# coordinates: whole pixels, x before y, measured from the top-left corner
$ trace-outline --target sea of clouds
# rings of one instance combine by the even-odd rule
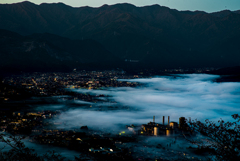
[[[205,119],[209,119],[213,121],[217,121],[221,118],[227,121],[232,121],[231,114],[240,113],[240,83],[236,82],[229,82],[219,83],[212,81],[221,76],[202,74],[185,74],[183,75],[175,75],[149,78],[135,79],[128,79],[120,80],[118,81],[138,82],[144,85],[134,88],[128,87],[107,88],[99,90],[74,89],[75,92],[86,93],[93,95],[97,95],[102,94],[107,95],[111,103],[99,103],[79,101],[75,101],[76,104],[79,104],[79,108],[71,108],[63,113],[61,115],[56,121],[64,122],[65,128],[78,127],[83,125],[87,125],[91,128],[106,128],[114,131],[131,124],[145,124],[152,120],[153,116],[155,116],[158,123],[162,123],[162,116],[165,116],[167,123],[167,116],[170,116],[170,121],[174,121],[178,122],[179,117],[184,117],[204,121]],[[95,110],[97,109],[106,107],[110,106],[118,110]],[[82,108],[84,104],[87,108]],[[63,128],[63,124],[59,127]]]

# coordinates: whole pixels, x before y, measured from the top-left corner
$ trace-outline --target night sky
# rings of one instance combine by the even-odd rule
[[[182,10],[189,10],[193,11],[196,10],[200,10],[208,12],[214,12],[222,10],[240,10],[240,0],[28,0],[30,1],[37,4],[46,3],[53,3],[62,2],[71,6],[77,7],[86,6],[98,7],[103,5],[104,4],[110,4],[108,5],[119,3],[129,3],[133,4],[137,6],[143,6],[155,4],[158,4],[162,6],[166,6],[173,9]],[[0,3],[15,3],[20,2],[23,0],[0,0]]]

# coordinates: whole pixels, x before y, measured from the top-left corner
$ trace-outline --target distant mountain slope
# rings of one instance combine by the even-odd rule
[[[212,72],[210,73],[212,74],[227,75],[238,75],[239,79],[240,77],[240,66],[238,66],[234,67],[222,68]]]
[[[157,5],[139,7],[129,4],[104,5],[98,8],[85,7],[75,8],[66,5],[62,3],[36,5],[29,2],[23,2],[21,3],[0,5],[0,28],[10,30],[25,35],[36,33],[50,33],[73,39],[93,39],[100,43],[116,57],[123,62],[120,66],[127,67],[156,68],[195,67],[219,67],[236,66],[240,65],[240,50],[237,46],[240,35],[240,12],[227,10],[213,13],[207,13],[200,11],[190,12],[192,11],[180,11]],[[73,43],[70,43],[63,48],[69,52]],[[57,42],[52,42],[52,44],[58,46]],[[72,55],[76,53],[71,51]],[[106,55],[102,57],[108,58]]]
[[[117,58],[108,51],[100,44],[93,40],[72,40],[55,35],[51,34],[36,34],[28,36],[22,36],[16,33],[10,31],[4,30],[0,30],[0,70],[3,71],[7,70],[11,72],[16,71],[68,71],[74,68],[89,68],[93,67],[104,68],[104,66],[109,67],[105,64],[111,64],[111,62],[116,62]]]

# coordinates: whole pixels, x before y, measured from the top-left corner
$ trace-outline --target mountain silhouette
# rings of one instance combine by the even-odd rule
[[[108,51],[99,43],[93,40],[72,40],[55,35],[46,33],[42,34],[35,34],[27,36],[23,36],[11,31],[0,29],[0,72],[14,72],[26,71],[31,72],[38,71],[42,72],[43,71],[47,72],[50,71],[69,71],[75,68],[81,69],[85,69],[91,67],[92,69],[97,68],[108,69],[113,63],[116,64],[118,59],[112,54]]]
[[[208,13],[201,11],[181,11],[158,5],[139,7],[127,3],[111,5],[104,5],[98,8],[86,7],[73,7],[60,3],[49,4],[45,3],[38,5],[25,1],[26,2],[11,4],[0,4],[0,28],[16,32],[24,36],[50,33],[78,41],[86,39],[95,43],[99,42],[112,56],[107,59],[119,62],[118,67],[124,68],[151,68],[155,69],[185,67],[219,67],[240,66],[240,50],[238,43],[240,39],[240,11],[232,11],[226,10],[212,13]],[[79,53],[72,51],[71,43],[62,48],[75,56]],[[58,46],[57,42],[51,41],[52,45]],[[82,63],[86,63],[90,60],[82,61]],[[102,57],[107,58],[104,54]],[[100,52],[99,55],[104,52]]]

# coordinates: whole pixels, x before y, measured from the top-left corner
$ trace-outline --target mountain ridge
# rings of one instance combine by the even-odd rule
[[[131,4],[126,4],[105,5],[96,8],[88,7],[73,7],[60,3],[36,5],[28,2],[22,3],[4,5],[0,5],[0,28],[10,30],[26,36],[38,33],[49,33],[75,40],[91,39],[98,42],[102,45],[120,61],[127,61],[134,60],[139,67],[154,68],[158,69],[162,68],[189,67],[218,67],[239,66],[240,63],[235,60],[240,59],[240,50],[237,46],[240,36],[240,11],[230,11],[226,10],[212,13],[208,13],[201,11],[180,11],[157,5],[138,7]]]

